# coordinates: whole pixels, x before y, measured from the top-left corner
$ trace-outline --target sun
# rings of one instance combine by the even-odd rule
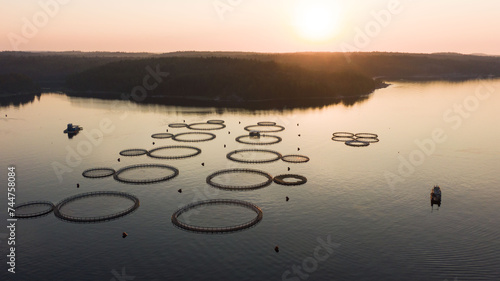
[[[333,38],[338,31],[339,26],[339,8],[333,0],[310,0],[308,1],[298,1],[295,6],[294,25],[299,35],[306,40],[315,41],[324,41]]]

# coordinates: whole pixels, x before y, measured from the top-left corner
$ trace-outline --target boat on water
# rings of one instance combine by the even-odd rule
[[[76,133],[83,129],[83,128],[78,125],[73,125],[72,123],[68,123],[70,124],[67,124],[67,128],[62,132],[65,133]]]
[[[441,203],[441,190],[439,186],[437,185],[435,185],[431,191],[430,196],[431,202],[431,206],[435,204],[438,204],[439,207]]]

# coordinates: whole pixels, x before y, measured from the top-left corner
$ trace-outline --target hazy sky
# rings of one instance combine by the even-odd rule
[[[494,0],[275,0],[56,0],[0,0],[0,50],[45,51],[67,51],[71,50],[90,51],[161,52],[196,50],[201,51],[245,51],[268,52],[330,51],[387,51],[427,53],[438,52],[482,53],[500,55],[500,0]]]

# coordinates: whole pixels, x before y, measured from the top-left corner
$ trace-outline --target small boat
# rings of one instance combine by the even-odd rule
[[[72,123],[68,123],[70,124],[67,124],[67,128],[62,132],[64,133],[68,133],[68,134],[72,133],[73,134],[77,133],[81,130],[84,129],[78,125],[73,125]]]
[[[431,191],[430,196],[431,202],[431,206],[434,204],[438,204],[438,207],[441,203],[441,190],[439,186],[437,185],[435,185]]]
[[[249,136],[252,137],[258,138],[260,137],[260,133],[261,132],[252,130],[251,132],[250,130]]]

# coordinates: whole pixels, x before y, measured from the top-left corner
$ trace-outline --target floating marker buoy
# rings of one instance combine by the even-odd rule
[[[205,165],[204,161],[203,163],[201,163],[202,166],[206,166]]]
[[[166,129],[166,132],[168,132],[168,129]]]
[[[274,248],[275,252],[279,252],[279,246],[277,246]]]
[[[226,144],[224,144],[224,148],[226,148]]]
[[[300,148],[299,148],[296,150],[300,151]]]
[[[117,161],[120,162],[120,158],[118,158]]]
[[[287,203],[289,201],[289,197],[287,195],[286,199]]]
[[[182,189],[179,189],[178,192],[181,193],[182,193]]]
[[[155,145],[155,142],[152,142],[153,145]]]
[[[78,182],[77,184],[77,188],[81,187],[80,186]]]
[[[227,133],[228,135],[232,133],[228,131]]]
[[[241,124],[241,121],[239,121],[239,124]]]
[[[290,167],[288,167],[288,171],[290,171]]]
[[[299,126],[299,123],[297,123],[297,126]]]
[[[122,238],[124,238],[128,236],[129,235],[125,232],[122,233]]]
[[[299,138],[301,135],[302,134],[298,134]]]

